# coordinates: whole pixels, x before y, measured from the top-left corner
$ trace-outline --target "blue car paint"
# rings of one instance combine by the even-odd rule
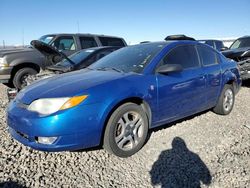
[[[167,44],[151,61],[146,67],[142,74],[132,73],[120,73],[113,71],[105,71],[91,70],[87,69],[68,73],[40,81],[35,84],[29,86],[19,93],[14,101],[9,105],[8,112],[8,123],[10,132],[13,137],[22,143],[36,149],[48,151],[74,150],[96,146],[100,144],[107,119],[116,106],[122,101],[131,98],[140,98],[149,106],[152,117],[150,128],[158,126],[193,114],[215,106],[224,85],[230,81],[235,81],[238,90],[241,83],[238,71],[235,63],[228,62],[226,58],[220,57],[220,62],[219,66],[203,67],[187,70],[174,74],[170,77],[155,73],[155,69],[162,58],[172,49],[178,45],[189,44],[198,45],[197,42],[187,41],[180,41]],[[27,105],[39,98],[48,98],[77,96],[80,95],[88,95],[88,98],[80,104],[70,109],[59,111],[53,114],[44,116],[26,109]],[[59,136],[56,142],[51,145],[45,145],[37,143],[35,138],[39,136]]]

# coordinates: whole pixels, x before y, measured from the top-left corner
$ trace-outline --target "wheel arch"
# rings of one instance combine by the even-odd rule
[[[35,63],[29,62],[23,62],[25,63],[20,63],[14,66],[13,67],[12,72],[11,70],[11,75],[12,79],[13,77],[17,71],[21,69],[22,68],[31,68],[35,69],[39,74],[39,72],[41,69],[41,67]]]
[[[237,83],[236,85],[237,80],[237,76],[232,72],[230,71],[228,71],[224,73],[223,78],[224,76],[223,87],[221,88],[221,92],[226,84],[231,85],[233,86],[234,90],[235,91],[236,91],[236,87]]]
[[[102,130],[101,135],[100,145],[103,145],[103,142],[105,131],[107,124],[108,121],[114,111],[120,106],[126,103],[134,103],[140,105],[146,114],[146,115],[148,119],[149,124],[149,128],[152,121],[152,112],[149,104],[143,98],[137,97],[127,97],[129,98],[125,98],[115,103],[115,105],[110,109],[108,111],[107,116],[106,114]]]

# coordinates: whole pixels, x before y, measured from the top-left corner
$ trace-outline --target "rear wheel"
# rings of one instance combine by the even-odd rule
[[[146,114],[143,110],[141,106],[133,103],[126,103],[117,108],[113,113],[110,118],[108,122],[105,130],[104,139],[104,148],[109,152],[120,157],[128,157],[134,154],[141,149],[144,144],[145,143],[148,131],[148,120]]]
[[[213,111],[218,114],[223,115],[227,115],[232,111],[234,104],[235,99],[235,95],[234,90],[232,85],[225,85],[225,86],[222,91],[221,95],[217,104],[214,108]]]
[[[26,67],[27,68],[22,68],[18,70],[15,74],[13,79],[13,83],[15,87],[16,88],[20,90],[27,85],[26,80],[26,79],[29,75],[33,75],[38,73],[37,72],[36,70],[32,68]]]

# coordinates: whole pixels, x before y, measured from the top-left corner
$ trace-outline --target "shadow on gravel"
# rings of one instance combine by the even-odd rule
[[[27,188],[24,186],[19,184],[19,183],[11,181],[7,181],[9,182],[0,182],[0,188]]]
[[[201,183],[208,185],[211,183],[211,176],[209,170],[199,156],[188,149],[183,139],[179,137],[175,137],[172,142],[172,149],[166,150],[161,153],[158,159],[154,164],[150,172],[151,178],[151,183],[154,185],[161,185],[161,187],[183,188],[184,187],[200,187]]]
[[[250,88],[250,79],[246,80],[245,79],[242,83],[242,87],[246,87]]]

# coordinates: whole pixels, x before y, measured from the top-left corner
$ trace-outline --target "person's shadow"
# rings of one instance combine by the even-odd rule
[[[175,137],[172,142],[172,149],[166,150],[161,153],[157,161],[154,163],[150,172],[151,178],[151,183],[154,185],[161,185],[161,187],[180,188],[189,187],[191,188],[200,187],[201,183],[208,185],[211,183],[211,176],[209,170],[199,156],[188,149],[183,139],[179,137]]]

